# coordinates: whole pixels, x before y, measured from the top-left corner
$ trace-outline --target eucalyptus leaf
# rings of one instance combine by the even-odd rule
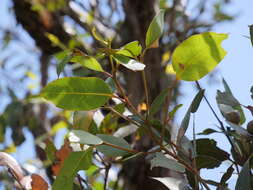
[[[155,152],[155,156],[151,161],[151,169],[155,167],[161,167],[173,170],[179,172],[185,172],[185,167],[183,165],[179,163],[175,160],[167,158],[163,153],[159,152],[157,152],[156,154]]]
[[[57,107],[69,110],[92,110],[98,108],[106,103],[108,99],[112,97],[111,91],[106,83],[101,79],[93,77],[66,77],[54,81],[49,83],[41,92],[41,96],[47,100],[52,101]]]
[[[119,50],[115,53],[118,54],[124,55],[130,57],[135,57],[139,55],[140,55],[140,54],[142,50],[142,48],[139,42],[140,41],[134,41],[132,42],[131,42],[125,45]]]
[[[127,141],[122,138],[115,137],[110,135],[100,134],[96,135],[105,142],[109,144],[115,145],[122,148],[131,150],[132,149],[130,145],[127,142]],[[98,151],[99,151],[106,155],[106,156],[113,157],[120,156],[124,156],[129,154],[129,152],[124,150],[113,147],[109,145],[100,145],[96,147]]]
[[[57,73],[58,79],[61,73],[64,69],[65,65],[72,59],[72,55],[70,54],[66,55],[57,65]]]
[[[188,127],[190,119],[191,113],[195,113],[197,110],[204,95],[204,90],[200,90],[195,96],[193,100],[184,117],[182,121],[178,132],[177,140],[178,144],[179,142],[184,135]]]
[[[102,140],[98,137],[92,134],[82,130],[72,130],[69,134],[69,138],[68,138],[70,142],[75,143],[85,144],[92,145],[98,145],[103,143],[103,140]]]
[[[69,156],[65,159],[62,167],[59,174],[56,178],[53,185],[52,190],[60,190],[64,189],[69,190],[73,189],[73,182],[76,175],[78,171],[83,170],[87,170],[92,164],[92,150],[90,147],[89,149],[85,151],[75,152],[71,152]]]
[[[252,189],[251,182],[251,174],[250,161],[252,157],[251,155],[248,160],[245,163],[242,168],[241,172],[239,174],[236,184],[235,190],[248,190]]]
[[[157,47],[158,41],[162,34],[164,29],[164,18],[165,10],[161,9],[158,14],[154,17],[150,24],[146,34],[146,41],[145,39],[146,48]]]
[[[212,32],[204,32],[206,33],[197,34],[190,37],[181,43],[174,51],[172,58],[172,65],[175,72],[178,78],[183,80],[190,81],[195,81],[200,79],[212,71],[219,63],[223,59],[226,54],[226,52],[221,46],[222,41],[226,39],[229,36],[226,34],[220,34]]]
[[[115,54],[114,53],[113,58],[123,66],[133,71],[140,71],[144,70],[145,66],[144,64],[139,62],[134,59],[132,59],[124,55],[119,54]]]
[[[82,65],[82,66],[95,71],[104,72],[103,68],[101,66],[97,60],[93,57],[85,55],[85,56],[83,55],[81,56],[76,56],[72,57],[71,62],[78,63]]]
[[[162,106],[164,103],[168,94],[168,90],[167,88],[163,90],[154,100],[151,105],[149,113],[149,116],[152,116],[159,111],[162,107]]]

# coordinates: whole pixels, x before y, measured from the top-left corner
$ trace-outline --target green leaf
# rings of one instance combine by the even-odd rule
[[[204,168],[208,169],[212,169],[220,166],[221,163],[222,162],[214,157],[203,155],[199,155],[194,159],[196,160],[196,164],[198,169]]]
[[[203,89],[201,90],[200,90],[196,96],[194,98],[191,105],[191,113],[195,113],[197,110],[201,102],[201,101],[203,98],[205,90]]]
[[[223,161],[228,160],[230,155],[228,153],[221,149],[217,147],[217,143],[215,140],[206,138],[202,138],[204,139],[197,139],[196,142],[196,151],[197,155],[196,160],[198,169],[203,168],[211,168],[218,167],[221,163]]]
[[[61,73],[64,69],[65,65],[71,60],[72,56],[71,54],[67,54],[57,65],[57,69],[56,67],[57,71],[57,73],[58,79]]]
[[[233,165],[231,165],[223,175],[220,182],[222,184],[224,184],[229,180],[232,175],[234,171]]]
[[[115,137],[110,135],[101,134],[97,135],[97,136],[105,142],[109,144],[116,145],[116,146],[131,150],[131,146],[122,138]],[[111,157],[122,156],[129,154],[129,153],[130,152],[115,148],[111,147],[113,146],[105,145],[100,145],[96,147],[98,151],[99,151],[106,155],[107,156]]]
[[[108,45],[108,42],[104,40],[102,36],[96,32],[96,28],[94,26],[92,29],[92,33],[93,37],[103,45],[106,46]]]
[[[217,132],[216,130],[209,128],[206,129],[202,132],[197,134],[200,135],[208,135],[213,133],[217,133],[218,131]]]
[[[217,90],[217,92],[216,99],[218,104],[222,104],[231,106],[232,107],[239,105],[241,104],[230,94],[226,92],[222,92],[219,90]]]
[[[184,105],[182,104],[178,104],[180,105],[177,105],[172,109],[173,110],[169,112],[169,118],[173,119],[175,115],[175,114],[179,108],[180,108]]]
[[[222,83],[223,81],[223,85],[225,89],[225,91],[226,93],[231,95],[234,99],[235,102],[237,102],[237,105],[233,106],[233,108],[239,112],[240,116],[240,124],[243,124],[246,120],[243,110],[239,102],[236,98],[234,98],[234,95],[233,95],[231,90],[224,78],[223,77]]]
[[[160,10],[158,14],[154,17],[147,31],[146,35],[146,39],[145,44],[146,44],[146,48],[157,47],[156,43],[157,43],[163,32],[164,28],[164,16],[165,10]]]
[[[183,165],[179,163],[175,160],[170,159],[166,157],[163,153],[159,152],[158,151],[155,155],[155,156],[151,161],[151,170],[154,167],[162,167],[173,170],[179,172],[185,172],[185,169]]]
[[[106,103],[108,99],[112,96],[111,91],[106,83],[102,80],[98,78],[92,77],[66,77],[54,81],[49,83],[42,91],[41,96],[47,100],[52,101],[57,107],[69,110],[92,110],[98,108]]]
[[[195,113],[197,110],[204,95],[204,90],[200,90],[195,96],[182,121],[180,126],[177,139],[178,139],[178,144],[179,142],[184,135],[188,127],[190,119],[191,113]]]
[[[46,141],[46,146],[45,151],[47,155],[47,158],[52,162],[54,162],[55,158],[55,153],[57,150],[55,146],[52,141],[48,141],[47,143]]]
[[[175,50],[172,56],[172,62],[173,68],[178,78],[183,80],[190,81],[194,81],[198,80],[206,75],[214,69],[224,57],[226,55],[226,51],[222,48],[221,44],[223,40],[224,40],[229,36],[226,34],[220,34],[212,32],[205,32],[205,33],[194,35],[190,37],[181,43]]]
[[[129,57],[133,57],[133,58],[138,56],[138,54],[139,56],[142,50],[142,47],[139,42],[140,41],[134,41],[132,42],[131,42],[125,45],[119,50],[115,53],[118,54],[124,55]]]
[[[247,160],[243,166],[243,167],[240,173],[239,174],[236,184],[235,190],[241,190],[243,189],[248,190],[252,189],[251,184],[251,174],[250,161],[252,157],[251,155],[248,160]]]
[[[98,137],[85,131],[79,130],[72,130],[69,134],[69,141],[75,143],[85,144],[92,145],[98,145],[103,143],[103,141]]]
[[[168,94],[168,90],[167,88],[163,90],[154,100],[151,105],[149,113],[149,116],[152,116],[159,111],[162,107],[162,106],[164,103]]]
[[[74,56],[71,60],[71,62],[78,63],[82,65],[82,66],[95,71],[104,72],[103,68],[101,66],[96,59],[90,56]]]
[[[73,115],[73,128],[75,129],[79,129],[83,130],[88,131],[90,126],[91,126],[93,119],[94,112],[92,111],[75,111]]]
[[[115,54],[114,53],[113,58],[123,66],[133,71],[140,71],[144,70],[145,66],[144,64],[137,61],[126,56],[119,54]]]
[[[65,160],[58,176],[57,176],[52,188],[54,190],[60,190],[64,189],[69,190],[73,189],[73,183],[76,173],[81,170],[87,170],[92,164],[92,150],[91,148],[85,151],[75,152],[71,152],[70,154]]]

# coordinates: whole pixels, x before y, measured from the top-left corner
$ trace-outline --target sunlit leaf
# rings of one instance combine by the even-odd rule
[[[51,101],[58,107],[69,110],[90,110],[95,109],[105,104],[110,97],[112,96],[111,91],[106,83],[102,80],[98,78],[92,77],[66,77],[54,81],[49,83],[42,91],[41,96],[50,101]]]
[[[140,54],[142,50],[142,48],[139,42],[138,41],[135,41],[131,42],[125,45],[119,50],[115,53],[123,55],[130,57],[135,57],[139,55],[140,55]]]
[[[145,45],[146,43],[146,48],[157,47],[158,47],[158,41],[161,36],[163,32],[164,26],[164,16],[165,10],[160,10],[158,14],[154,17],[150,24],[146,34],[146,38]]]
[[[71,62],[78,63],[82,65],[82,66],[92,70],[102,72],[104,71],[100,64],[99,63],[96,59],[90,56],[86,56],[86,55],[84,56],[74,56],[71,60]]]
[[[226,51],[222,48],[221,44],[223,40],[224,40],[229,36],[226,34],[220,34],[212,32],[205,32],[205,33],[194,35],[190,37],[181,43],[175,50],[172,57],[172,64],[178,78],[183,80],[190,81],[194,81],[198,80],[206,75],[214,69],[224,57],[226,55]]]
[[[137,61],[126,56],[119,54],[115,54],[114,53],[113,58],[117,61],[123,66],[133,71],[140,71],[144,70],[145,66],[144,64]]]

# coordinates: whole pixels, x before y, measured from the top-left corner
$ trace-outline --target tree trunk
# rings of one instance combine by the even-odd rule
[[[125,43],[136,40],[139,40],[144,48],[146,32],[150,23],[156,12],[156,8],[158,5],[158,1],[154,0],[144,0],[140,1],[136,0],[124,0],[123,3],[125,15],[125,20],[120,31],[122,31],[121,36]],[[162,184],[151,179],[150,177],[161,176],[166,173],[164,170],[156,168],[151,171],[149,161],[144,158],[146,157],[138,157],[129,161],[124,164],[122,172],[124,177],[124,190],[158,190],[167,189]],[[155,49],[151,49],[147,51],[144,62],[146,66],[145,71],[149,92],[149,100],[150,102],[164,89],[166,84],[168,85],[168,79],[165,75],[161,62],[162,53],[162,49],[157,48]],[[124,76],[126,80],[126,91],[134,105],[136,106],[145,100],[144,86],[142,76],[140,72],[134,72],[126,70],[124,72]],[[150,139],[146,137],[142,137],[136,145],[135,149],[142,150],[149,150],[153,145]]]

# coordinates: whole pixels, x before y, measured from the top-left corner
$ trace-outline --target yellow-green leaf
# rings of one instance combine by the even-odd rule
[[[146,48],[157,47],[158,45],[158,41],[161,36],[163,32],[164,26],[164,16],[165,10],[160,10],[160,11],[153,19],[150,25],[146,34],[146,38],[145,45],[146,43]]]
[[[75,56],[70,60],[73,62],[78,63],[87,68],[93,70],[101,72],[105,71],[103,69],[96,59],[90,56]]]
[[[190,37],[180,44],[175,50],[172,57],[172,62],[173,68],[176,72],[177,78],[188,81],[194,81],[198,80],[206,75],[214,69],[224,57],[226,55],[226,51],[222,48],[221,44],[223,40],[225,40],[228,36],[228,34],[220,34],[212,32],[205,32],[205,33],[194,35]]]
[[[111,91],[107,84],[101,79],[93,77],[66,77],[54,81],[49,83],[42,91],[41,96],[48,100],[53,102],[57,107],[69,110],[92,110],[98,108],[106,103],[107,101],[112,95]]]

